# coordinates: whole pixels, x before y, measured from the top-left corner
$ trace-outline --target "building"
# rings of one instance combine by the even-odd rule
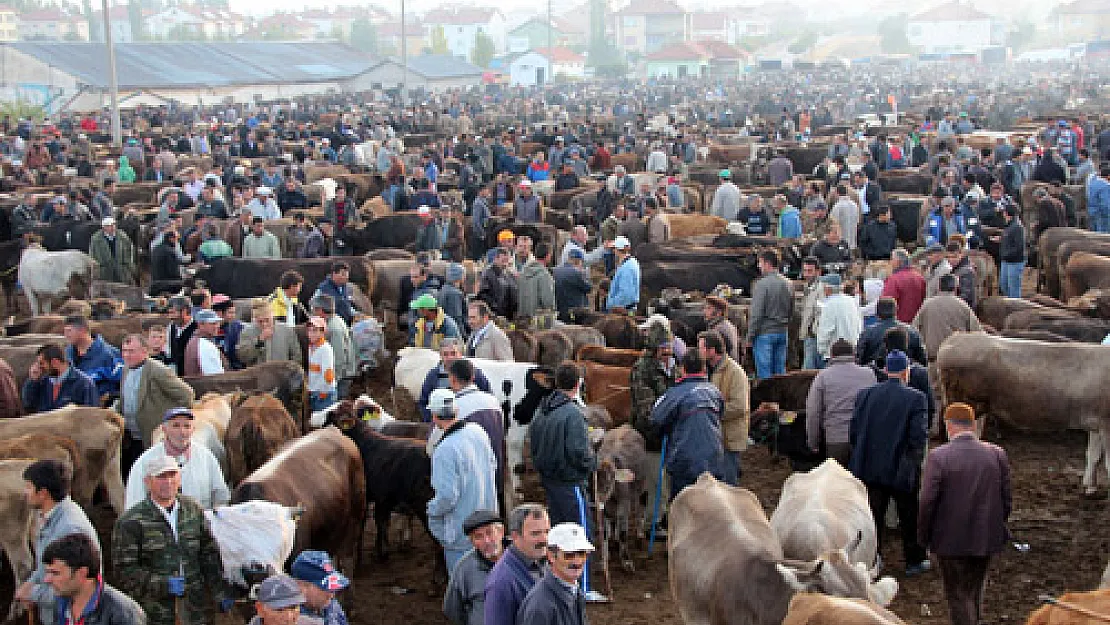
[[[442,28],[449,54],[462,59],[469,58],[478,34],[484,34],[492,39],[497,53],[505,53],[507,49],[507,27],[506,20],[502,12],[496,9],[465,7],[441,7],[431,11],[424,16],[423,20],[426,36],[429,42],[433,42],[433,34],[437,28]]]
[[[88,22],[84,16],[64,12],[56,8],[46,8],[25,13],[20,16],[18,23],[19,39],[30,41],[69,41],[74,42],[89,41],[89,27]]]
[[[730,12],[722,11],[714,11],[712,12],[696,12],[691,15],[691,38],[697,40],[709,40],[722,41],[732,44],[738,43],[738,29],[735,20]]]
[[[224,40],[243,35],[247,28],[247,20],[243,16],[221,9],[173,6],[152,14],[144,20],[145,32],[153,39],[189,40],[194,39]]]
[[[724,41],[712,40],[704,40],[693,43],[708,54],[708,76],[717,79],[737,79],[747,67],[753,63],[752,56],[745,51]]]
[[[251,28],[242,33],[240,38],[244,40],[256,40],[307,41],[315,38],[317,31],[316,25],[291,13],[275,13],[259,21]]]
[[[401,38],[401,25],[399,21],[386,23],[377,27],[377,33],[380,51],[383,55],[400,57],[402,51]],[[407,52],[410,57],[421,54],[430,45],[425,30],[422,25],[411,20],[407,20],[405,25]]]
[[[688,42],[680,42],[671,44],[650,53],[645,57],[647,77],[652,78],[668,77],[673,78],[698,77],[708,76],[710,69],[711,55],[704,47]]]
[[[568,46],[568,34],[561,31],[559,22],[563,22],[567,20],[554,20],[550,22],[545,18],[534,17],[508,30],[507,39],[507,52],[511,54],[521,53],[548,45],[550,31],[550,40],[556,47],[563,47]]]
[[[454,88],[464,88],[481,84],[483,76],[482,69],[460,58],[450,55],[429,55],[410,56],[408,64],[407,85],[410,91],[441,91]],[[400,87],[405,78],[404,67],[399,58],[392,57],[377,62],[344,82],[344,90],[351,92],[359,92],[374,89],[394,89]]]
[[[133,41],[129,11],[127,5],[115,5],[109,7],[109,20],[113,43],[127,43]],[[90,40],[102,42],[104,38],[103,30],[104,24],[104,15],[102,11],[95,11],[94,16],[94,26],[95,32],[91,33]]]
[[[1070,3],[1058,5],[1050,14],[1049,22],[1055,30],[1058,35],[1070,42],[1110,39],[1110,0],[1074,0]]]
[[[648,55],[677,43],[689,41],[692,37],[692,18],[690,13],[671,0],[645,0],[641,2],[633,2],[616,14],[616,27],[617,45],[626,52],[641,55]]]
[[[9,5],[0,4],[0,42],[9,42],[19,40],[19,14]]]
[[[924,54],[931,55],[940,55],[956,53],[977,53],[987,47],[1004,44],[1005,26],[999,21],[964,2],[954,0],[919,13],[910,17],[907,23],[906,32],[909,42]]]
[[[510,85],[531,87],[562,80],[580,80],[585,78],[586,57],[566,48],[556,48],[552,50],[540,48],[517,56],[508,63]]]

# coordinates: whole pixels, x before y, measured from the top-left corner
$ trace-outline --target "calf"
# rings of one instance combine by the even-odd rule
[[[280,401],[269,395],[254,395],[233,406],[231,418],[228,424],[224,440],[228,465],[227,476],[229,484],[237,484],[275,455],[285,443],[296,438],[300,433],[296,425]]]
[[[288,361],[274,361],[264,363],[236,371],[229,371],[219,375],[187,377],[183,379],[194,391],[198,398],[209,392],[223,393],[246,392],[269,393],[279,400],[296,422],[304,423],[307,406],[305,394],[306,384],[304,372],[300,364]]]
[[[653,469],[647,454],[643,436],[629,425],[626,424],[606,432],[597,453],[597,471],[598,501],[604,508],[606,523],[615,530],[610,534],[617,537],[619,554],[624,568],[630,572],[635,570],[629,547],[630,534],[634,532],[637,538],[642,539],[643,506],[647,499],[647,479]]]
[[[14,588],[18,588],[20,584],[28,579],[34,568],[35,562],[30,548],[32,527],[32,510],[26,500],[23,473],[35,460],[31,459],[0,460],[0,545],[12,566]],[[19,602],[13,601],[9,618],[15,615]]]
[[[791,600],[788,613],[781,625],[904,625],[904,622],[893,613],[885,608],[869,601],[826,596],[818,593],[798,593]]]
[[[87,300],[98,264],[86,253],[73,250],[49,252],[38,246],[32,246],[23,251],[18,270],[18,279],[28,300],[32,316],[36,316],[44,312],[50,314],[52,300],[69,297]]]

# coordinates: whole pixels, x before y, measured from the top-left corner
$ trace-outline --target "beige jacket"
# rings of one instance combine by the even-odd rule
[[[721,421],[721,427],[726,451],[743,451],[747,447],[750,414],[749,403],[749,382],[746,373],[732,358],[726,356],[713,373],[710,380],[724,396],[725,406]]]
[[[292,327],[280,322],[275,322],[273,337],[259,345],[260,329],[252,324],[245,325],[236,348],[236,353],[240,361],[247,367],[266,362],[288,360],[304,367],[303,354],[297,333]]]
[[[152,443],[153,430],[161,424],[163,415],[170,408],[191,406],[194,399],[194,391],[168,367],[156,361],[147,358],[142,367],[138,391],[138,405],[136,409],[136,418],[145,448],[149,448]],[[128,376],[134,374],[131,369],[125,367],[121,384],[121,388],[125,387]]]
[[[941,343],[956,331],[980,331],[981,327],[976,315],[962,299],[951,293],[944,293],[926,299],[919,310],[912,324],[920,333],[926,352],[929,362],[936,360]]]

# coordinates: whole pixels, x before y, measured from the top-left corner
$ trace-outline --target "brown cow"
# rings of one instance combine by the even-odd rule
[[[0,421],[0,440],[11,440],[26,434],[47,434],[70,439],[76,446],[80,460],[76,463],[71,490],[75,500],[87,507],[92,503],[93,494],[97,486],[103,486],[107,492],[110,503],[117,514],[122,514],[124,502],[124,484],[121,474],[119,457],[124,425],[122,417],[112,410],[71,405],[66,407],[21,418]],[[55,448],[51,443],[46,449]],[[80,423],[79,429],[73,426]]]
[[[1076,252],[1070,256],[1064,269],[1063,284],[1061,299],[1066,302],[1072,298],[1081,296],[1091,289],[1110,287],[1110,257],[1102,256],[1085,252]]]
[[[300,364],[287,361],[274,361],[253,366],[242,370],[207,376],[188,377],[182,378],[194,391],[197,397],[201,397],[207,393],[233,393],[237,391],[267,393],[271,394],[279,400],[294,419],[304,427],[307,411],[306,385],[304,371]]]
[[[1098,245],[1110,242],[1110,235],[1095,233],[1076,228],[1048,228],[1040,237],[1037,243],[1038,255],[1038,261],[1042,291],[1053,297],[1060,298],[1062,269],[1058,257],[1062,251],[1066,251],[1063,246],[1070,244],[1069,249],[1078,249],[1085,245]]]
[[[72,439],[49,433],[29,433],[0,441],[0,459],[8,459],[31,458],[37,460],[47,459],[60,461],[69,466],[73,476],[80,468],[80,452]]]
[[[605,344],[610,347],[629,349],[639,349],[642,341],[641,333],[634,320],[624,315],[606,315],[590,325],[600,331],[605,338]]]
[[[527,330],[514,328],[505,332],[511,346],[513,354],[514,362],[533,363],[537,362],[539,354],[538,344],[534,335]]]
[[[787,615],[781,625],[904,625],[904,622],[893,613],[873,602],[860,599],[848,599],[807,592],[796,594],[791,601]]]
[[[35,564],[30,545],[32,526],[32,511],[26,500],[23,473],[35,460],[25,459],[0,460],[0,539],[0,545],[12,566],[14,578],[13,583],[16,588],[30,576]]]
[[[534,333],[537,348],[536,363],[542,366],[557,367],[562,361],[574,359],[574,346],[572,342],[561,330],[557,329],[545,330]]]
[[[563,334],[572,342],[575,352],[582,347],[586,345],[590,345],[605,346],[605,336],[597,329],[592,327],[572,324],[565,324],[554,328]]]
[[[575,359],[581,361],[588,361],[606,365],[631,368],[641,354],[641,350],[613,348],[595,345],[583,345],[576,353]]]
[[[584,402],[599,405],[608,410],[615,428],[629,422],[631,410],[630,377],[631,368],[604,365],[587,361],[582,361],[577,363],[583,368]]]
[[[1048,308],[1041,310],[1033,310],[1021,311],[1010,314],[1006,319],[1003,330],[1044,330],[1065,336],[1079,342],[1100,343],[1110,331],[1110,321],[1106,320],[1082,317],[1071,311]]]
[[[668,214],[667,218],[670,224],[671,239],[681,239],[694,236],[705,235],[715,235],[724,233],[727,223],[725,219],[713,215],[691,214]]]
[[[296,438],[300,433],[295,423],[281,403],[271,395],[253,395],[234,405],[224,439],[228,467],[227,476],[229,484],[237,484],[275,455],[284,444]]]
[[[1048,308],[1027,299],[1012,298],[1000,296],[992,296],[978,300],[976,312],[980,322],[1001,330],[1005,325],[1006,318],[1011,314],[1022,311],[1042,311]]]
[[[1053,605],[1045,605],[1033,612],[1026,621],[1024,625],[1105,625],[1106,621],[1104,615],[1110,614],[1110,590],[1102,589],[1089,592],[1067,593],[1057,599],[1059,603],[1078,607],[1088,612],[1088,614],[1061,606]]]
[[[366,511],[366,482],[359,450],[355,444],[335,427],[327,427],[310,433],[291,443],[249,476],[233,490],[232,504],[253,500],[265,500],[291,507],[302,507],[305,511],[297,525],[294,553],[309,549],[323,550],[335,556],[339,570],[355,571]]]

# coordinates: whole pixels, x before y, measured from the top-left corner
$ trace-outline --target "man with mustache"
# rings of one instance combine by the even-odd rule
[[[505,550],[504,536],[505,526],[495,511],[479,510],[471,514],[463,523],[463,529],[474,548],[465,554],[450,573],[450,578],[443,604],[443,611],[452,625],[485,625],[485,586],[491,570],[501,558]]]
[[[511,511],[508,520],[511,543],[491,571],[485,587],[484,623],[491,625],[512,625],[518,622],[516,616],[521,602],[542,576],[550,526],[548,514],[542,505],[525,502]]]
[[[578,583],[583,574],[587,560],[594,548],[588,539],[583,527],[574,523],[561,523],[552,528],[548,535],[547,545],[549,567],[541,581],[534,586],[522,603],[517,615],[516,623],[532,625],[586,625],[585,613],[586,594]]]

